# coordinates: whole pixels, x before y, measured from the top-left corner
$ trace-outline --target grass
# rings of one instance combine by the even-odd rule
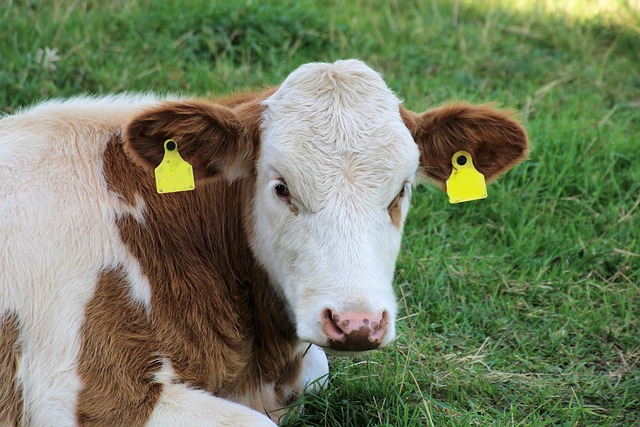
[[[291,426],[627,426],[640,425],[640,6],[637,1],[492,0],[488,1],[334,0],[288,2],[228,1],[112,1],[85,0],[52,2],[4,1],[0,6],[0,110],[7,113],[44,98],[117,91],[143,91],[222,94],[243,88],[276,84],[300,63],[359,56],[385,75],[386,80],[412,110],[420,110],[454,99],[496,103],[519,110],[534,146],[529,159],[491,187],[488,200],[451,206],[440,191],[422,186],[415,194],[395,281],[400,303],[399,339],[392,347],[354,359],[332,358],[331,388],[317,396],[304,396],[304,413],[292,412],[284,424]]]

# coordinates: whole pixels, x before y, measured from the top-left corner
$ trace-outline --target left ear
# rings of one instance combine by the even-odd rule
[[[134,161],[151,171],[159,165],[164,155],[164,142],[168,139],[175,139],[180,155],[193,166],[195,179],[205,179],[222,175],[231,180],[242,176],[250,172],[253,149],[247,138],[245,125],[232,110],[222,105],[201,101],[174,102],[163,103],[153,108],[143,111],[131,120],[124,130],[124,149]]]
[[[513,117],[512,112],[496,109],[488,105],[473,106],[465,103],[453,103],[419,114],[410,111],[401,106],[401,115],[419,148],[422,173],[443,188],[452,171],[452,158],[455,153],[463,150],[471,154],[473,162],[477,170],[484,175],[488,183],[523,160],[526,156],[529,145],[525,130]]]

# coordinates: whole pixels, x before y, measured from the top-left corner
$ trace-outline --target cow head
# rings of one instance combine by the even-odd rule
[[[419,114],[406,110],[378,74],[359,61],[350,60],[327,64],[307,64],[294,71],[277,90],[265,98],[231,107],[205,102],[172,102],[143,113],[127,127],[124,148],[140,163],[153,167],[161,163],[164,139],[172,138],[178,142],[182,156],[193,165],[197,179],[209,179],[222,175],[230,179],[245,177],[254,184],[249,235],[254,254],[268,272],[272,285],[288,304],[291,318],[301,339],[339,351],[363,351],[386,345],[394,339],[396,307],[392,281],[405,218],[410,204],[411,190],[417,175],[425,176],[442,187],[451,173],[453,153],[462,150],[471,153],[475,166],[489,181],[523,159],[528,148],[524,129],[506,113],[486,106],[478,107],[457,103]]]

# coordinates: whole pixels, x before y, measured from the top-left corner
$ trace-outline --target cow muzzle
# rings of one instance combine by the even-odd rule
[[[381,344],[388,332],[389,324],[389,315],[386,310],[379,314],[353,311],[335,312],[330,309],[325,309],[322,314],[322,329],[327,339],[328,347],[333,350],[355,352],[371,350],[378,348]]]

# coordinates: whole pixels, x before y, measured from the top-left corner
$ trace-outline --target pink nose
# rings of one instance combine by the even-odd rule
[[[375,314],[362,312],[352,312],[348,311],[341,313],[334,312],[330,309],[326,309],[323,313],[322,318],[323,331],[328,339],[328,344],[331,349],[346,351],[362,351],[371,350],[379,347],[388,330],[389,321],[387,312],[385,311],[379,314]]]

